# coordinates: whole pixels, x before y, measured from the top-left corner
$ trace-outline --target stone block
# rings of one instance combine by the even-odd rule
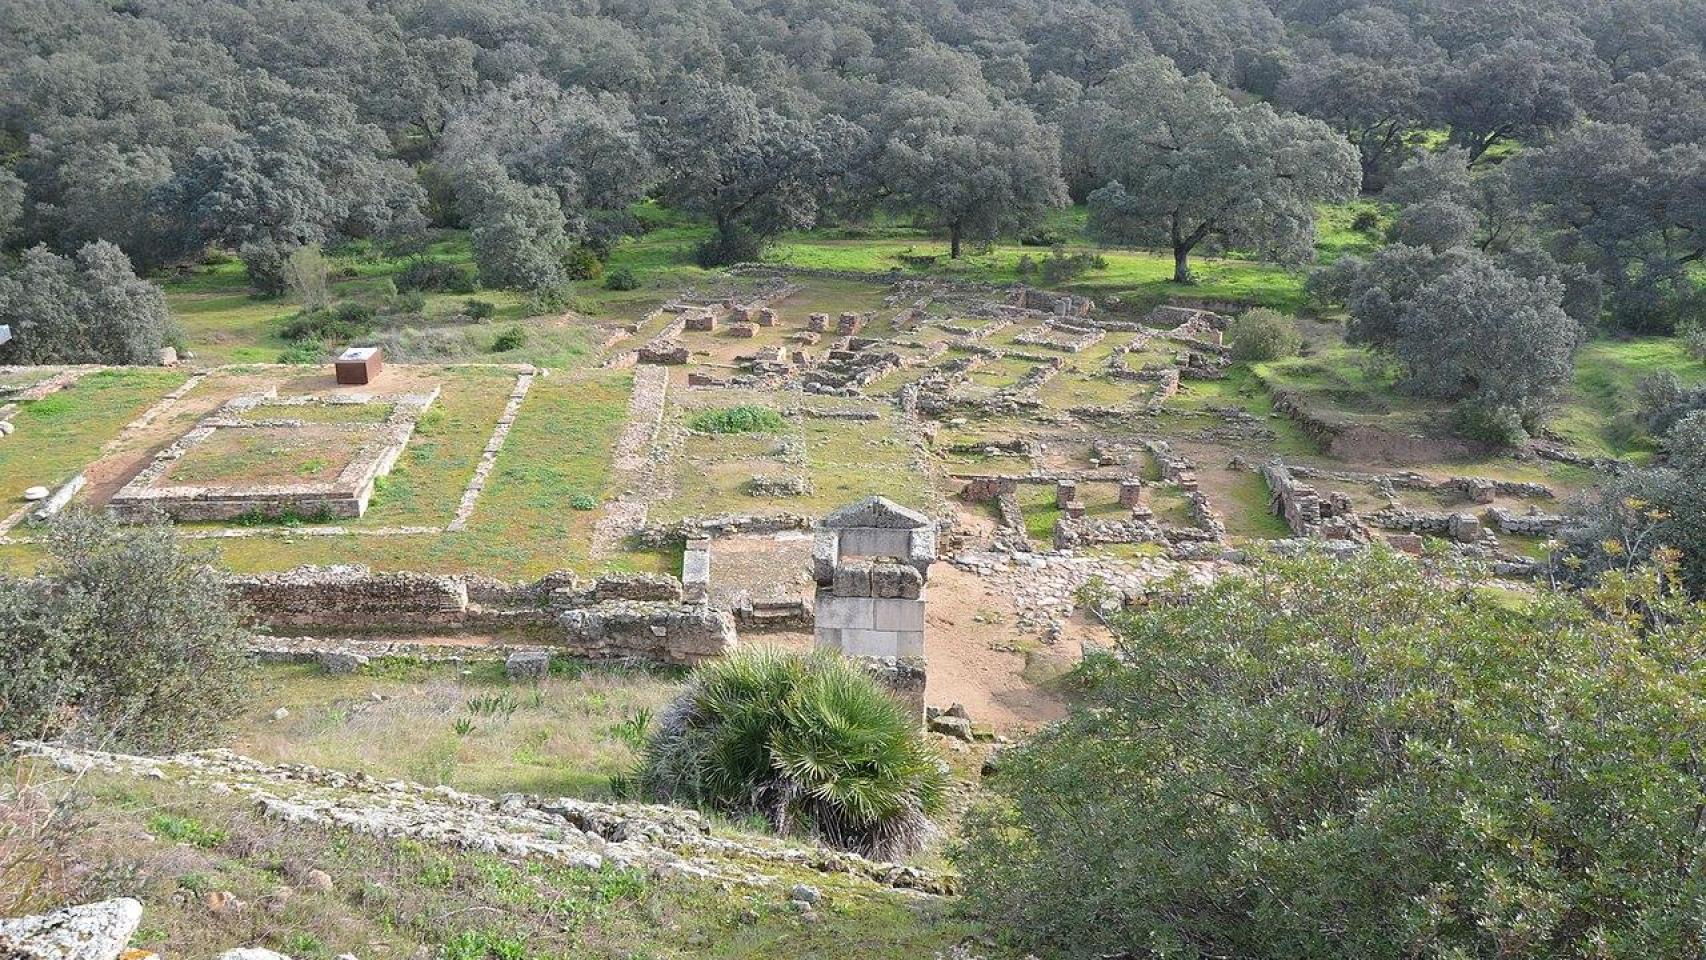
[[[1143,502],[1143,487],[1141,481],[1136,479],[1120,480],[1119,489],[1119,504],[1123,507],[1135,507]]]
[[[829,585],[833,583],[835,566],[839,556],[839,537],[835,531],[819,528],[814,534],[812,557],[813,580],[820,585]]]
[[[925,606],[922,601],[894,599],[873,599],[873,628],[880,630],[919,632],[925,630]]]
[[[729,328],[729,334],[734,337],[739,338],[752,338],[756,336],[757,332],[757,325],[750,323],[743,322],[732,324]]]
[[[541,681],[549,675],[550,655],[548,651],[516,651],[507,657],[505,663],[505,674],[513,680]]]
[[[1058,481],[1056,488],[1056,506],[1060,509],[1065,509],[1069,503],[1077,499],[1077,483],[1069,480]]]
[[[816,333],[823,333],[829,330],[830,319],[827,313],[813,313],[808,316],[807,327],[808,331]]]
[[[755,321],[758,326],[767,327],[772,327],[776,325],[778,318],[778,314],[774,309],[766,307],[759,310]]]
[[[833,583],[833,594],[842,597],[872,597],[872,565],[869,560],[861,558],[843,558],[836,568]]]
[[[1417,534],[1395,533],[1386,534],[1387,543],[1396,551],[1410,555],[1419,556],[1423,553],[1424,545],[1423,538]]]
[[[1087,514],[1087,508],[1083,501],[1077,499],[1073,499],[1065,503],[1062,508],[1066,516],[1073,519],[1081,519]]]
[[[818,629],[871,629],[874,623],[874,611],[872,598],[866,597],[837,596],[820,589],[815,600],[815,619]]]

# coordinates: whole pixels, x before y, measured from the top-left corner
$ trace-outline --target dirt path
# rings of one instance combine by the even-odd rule
[[[1002,732],[1030,730],[1065,716],[1066,703],[1046,685],[1079,660],[1084,624],[1070,624],[1061,639],[1051,646],[1040,646],[1033,633],[1019,628],[1013,603],[976,576],[943,562],[931,567],[927,609],[926,656],[928,663],[927,703],[944,707],[956,702],[963,704],[975,723],[989,723]]]

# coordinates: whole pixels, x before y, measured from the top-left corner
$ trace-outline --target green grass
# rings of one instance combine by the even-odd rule
[[[570,500],[579,493],[606,500],[612,449],[626,412],[630,373],[591,372],[558,374],[536,380],[500,455],[468,527],[460,532],[401,536],[273,536],[225,541],[219,548],[223,563],[239,571],[279,570],[305,563],[363,563],[379,569],[482,573],[511,579],[532,578],[554,570],[583,567],[588,561],[591,532],[599,512],[573,509]],[[486,395],[488,405],[463,409],[448,401],[439,422],[423,423],[422,446],[412,446],[356,527],[445,523],[452,515],[495,419],[511,380],[468,368],[468,393]],[[454,400],[448,387],[441,402]]]
[[[1630,457],[1642,461],[1654,451],[1652,440],[1633,428],[1630,417],[1635,408],[1635,384],[1643,377],[1663,371],[1674,372],[1685,385],[1706,384],[1706,364],[1689,357],[1679,339],[1651,337],[1619,341],[1601,340],[1585,345],[1578,356],[1572,395],[1551,424],[1551,428],[1573,446],[1596,455]]]
[[[23,403],[12,419],[16,429],[11,436],[0,439],[0,479],[5,480],[0,492],[8,505],[2,508],[9,513],[26,487],[40,485],[57,488],[94,460],[101,447],[163,395],[186,381],[187,373],[168,369],[131,368],[99,371],[85,376],[68,388],[33,402]]]

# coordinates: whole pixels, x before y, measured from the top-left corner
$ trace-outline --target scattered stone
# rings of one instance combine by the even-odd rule
[[[44,914],[0,921],[0,955],[10,960],[116,960],[124,951],[142,916],[142,903],[130,898],[119,898],[83,905],[70,907]]]
[[[232,916],[241,912],[246,904],[229,891],[211,891],[204,898],[204,903],[208,910],[217,916]]]
[[[35,502],[47,499],[51,495],[51,491],[47,487],[38,485],[29,487],[23,492],[23,496],[26,501]]]
[[[325,871],[318,869],[311,869],[304,875],[303,886],[312,890],[329,893],[334,890],[334,884],[330,875]]]
[[[229,950],[219,955],[215,960],[292,960],[288,956],[268,949],[256,947],[248,947]]]
[[[970,742],[972,738],[971,725],[969,719],[944,714],[929,721],[928,729],[932,732],[963,742]]]
[[[286,708],[281,706],[272,711],[270,715],[271,721],[276,722],[282,721],[290,716],[290,711]]]
[[[799,883],[790,888],[789,895],[791,900],[808,904],[816,904],[821,898],[821,891],[811,886],[803,883]]]

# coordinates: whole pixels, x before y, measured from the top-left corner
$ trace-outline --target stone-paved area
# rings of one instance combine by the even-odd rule
[[[399,780],[383,781],[361,773],[348,774],[301,764],[270,765],[224,750],[151,757],[73,749],[37,742],[19,742],[14,749],[22,755],[44,759],[70,774],[95,770],[168,781],[216,794],[243,796],[267,817],[282,823],[337,828],[377,837],[402,838],[509,857],[544,860],[591,868],[606,864],[764,886],[785,882],[775,874],[786,868],[839,875],[879,886],[931,894],[950,893],[951,880],[919,868],[875,861],[843,852],[751,836],[736,839],[714,834],[710,823],[694,811],[659,805],[617,804],[511,794],[495,799]]]
[[[965,551],[946,558],[957,567],[976,574],[995,589],[1010,597],[1018,610],[1019,623],[1043,633],[1046,639],[1057,635],[1076,607],[1080,590],[1093,580],[1099,580],[1114,595],[1140,596],[1152,584],[1180,574],[1197,583],[1207,583],[1229,568],[1220,561],[1182,562],[1160,557],[1129,560],[1066,554],[1014,554],[992,551]]]
[[[592,536],[591,554],[595,558],[605,558],[620,548],[624,539],[644,526],[648,513],[648,475],[657,459],[652,452],[666,404],[670,376],[668,368],[654,365],[638,365],[635,370],[626,423],[614,449],[612,468],[613,484],[623,492],[605,504]]]

